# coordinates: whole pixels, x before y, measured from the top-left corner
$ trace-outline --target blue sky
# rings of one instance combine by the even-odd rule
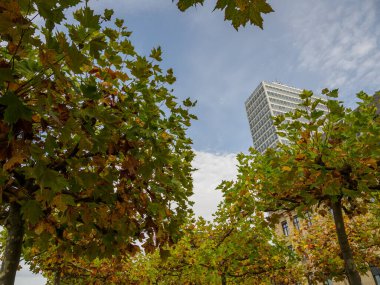
[[[214,189],[222,179],[232,179],[236,173],[235,162],[235,153],[245,152],[252,143],[244,106],[244,102],[261,81],[278,81],[284,84],[317,92],[324,88],[340,88],[342,99],[347,106],[354,107],[356,93],[361,90],[371,93],[380,89],[380,0],[320,0],[316,1],[304,0],[269,0],[275,12],[264,17],[264,30],[254,27],[241,28],[237,33],[229,23],[224,22],[222,12],[212,12],[214,0],[208,0],[204,7],[193,8],[184,13],[180,12],[170,0],[91,0],[90,4],[99,11],[105,8],[113,8],[117,17],[125,19],[126,24],[133,33],[132,40],[139,52],[148,55],[152,47],[161,46],[163,51],[163,67],[173,67],[177,80],[174,86],[174,94],[181,99],[189,97],[199,102],[193,111],[200,119],[194,122],[188,132],[193,140],[197,156],[193,166],[199,169],[194,175],[195,193],[194,197],[196,213],[210,218],[222,196]],[[36,277],[32,278],[30,273],[23,271],[18,277],[16,284],[44,284],[43,279]]]
[[[176,96],[180,98],[190,97],[199,101],[194,111],[199,118],[188,131],[194,142],[194,148],[201,151],[226,153],[244,151],[250,146],[251,142],[244,106],[244,102],[261,80],[278,81],[287,85],[319,91],[324,87],[339,88],[347,105],[353,106],[356,92],[363,90],[371,93],[377,88],[380,77],[379,22],[380,2],[376,0],[353,1],[349,0],[324,0],[316,1],[294,0],[270,0],[275,12],[264,17],[264,31],[254,27],[241,28],[237,33],[229,23],[223,21],[223,14],[219,11],[211,13],[215,1],[209,0],[205,6],[191,9],[184,13],[180,12],[170,0],[118,0],[112,1],[117,17],[124,18],[127,24],[133,32],[132,40],[140,52],[148,54],[150,48],[160,44],[164,53],[164,66],[173,67],[178,79],[174,87]],[[93,1],[98,8],[108,6],[105,1]]]

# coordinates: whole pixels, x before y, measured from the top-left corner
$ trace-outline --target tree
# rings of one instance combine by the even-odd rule
[[[189,208],[188,197],[192,194],[191,163],[193,155],[185,131],[193,117],[187,110],[194,105],[188,98],[181,106],[166,87],[175,81],[172,70],[162,71],[158,64],[161,60],[161,48],[153,48],[149,58],[137,54],[129,39],[130,33],[119,18],[111,22],[112,10],[105,10],[103,15],[96,15],[85,1],[73,0],[42,1],[38,0],[0,1],[0,161],[1,225],[7,229],[7,237],[0,277],[0,284],[13,284],[20,257],[22,245],[44,251],[47,246],[53,246],[57,252],[85,255],[90,259],[115,254],[119,252],[136,252],[135,240],[140,240],[147,251],[176,238],[177,227],[183,222]],[[74,20],[66,21],[67,9],[75,7]],[[41,26],[37,26],[32,20],[40,16]]]
[[[328,279],[336,281],[342,281],[345,277],[344,262],[340,253],[339,245],[336,239],[335,227],[332,215],[329,211],[321,210],[324,215],[315,214],[310,225],[303,224],[299,231],[295,231],[291,238],[292,244],[297,255],[303,258],[304,271],[310,273],[309,280],[316,282],[323,282]],[[380,246],[379,239],[379,229],[376,223],[376,217],[370,212],[367,214],[356,216],[351,219],[345,216],[344,220],[349,241],[358,271],[362,274],[368,273],[369,265],[375,266],[379,266],[380,259],[379,250]],[[372,204],[369,206],[376,206]]]
[[[158,250],[153,254],[145,256],[138,265],[138,279],[143,284],[270,284],[274,280],[288,284],[298,281],[302,276],[296,256],[292,253],[284,242],[279,241],[262,216],[258,215],[248,216],[236,213],[222,204],[219,209],[213,222],[207,222],[202,219],[191,221],[183,227],[183,237],[174,245],[164,249]]]
[[[321,99],[311,100],[313,93],[305,90],[300,97],[304,100],[297,111],[275,118],[279,136],[284,136],[289,140],[289,144],[279,144],[276,149],[268,149],[263,155],[252,149],[249,155],[239,155],[239,174],[238,179],[234,184],[225,186],[224,190],[227,200],[248,211],[253,204],[258,205],[263,211],[272,212],[284,211],[286,212],[297,211],[300,216],[307,210],[324,206],[333,210],[334,221],[340,249],[345,266],[345,272],[350,284],[361,284],[360,278],[348,239],[343,216],[343,210],[350,218],[362,214],[361,205],[366,205],[375,199],[380,188],[380,146],[378,142],[380,135],[380,118],[376,114],[377,109],[373,99],[380,94],[369,96],[362,91],[357,95],[360,100],[358,108],[354,111],[344,107],[341,102],[332,99],[338,96],[338,91],[324,89],[323,93],[331,99],[325,101]],[[318,110],[317,106],[322,104],[328,107],[328,113]]]
[[[244,26],[248,23],[259,27],[263,30],[263,21],[262,14],[266,14],[270,13],[274,11],[270,5],[268,4],[266,0],[217,0],[214,10],[220,10],[224,11],[225,20],[231,21],[232,25],[237,31],[239,27]],[[203,0],[178,0],[177,3],[178,8],[182,11],[186,10],[192,6],[201,5],[206,1]]]

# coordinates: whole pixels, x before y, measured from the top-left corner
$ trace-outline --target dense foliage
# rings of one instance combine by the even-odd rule
[[[297,111],[276,117],[276,126],[278,130],[278,135],[286,137],[290,143],[278,145],[277,149],[269,149],[262,154],[253,149],[248,155],[240,154],[239,159],[239,176],[237,181],[225,183],[223,189],[227,200],[241,210],[248,211],[259,209],[269,212],[297,212],[299,216],[303,216],[306,211],[323,207],[332,210],[341,253],[345,264],[345,272],[351,284],[361,284],[348,239],[343,216],[343,211],[350,218],[363,214],[365,206],[370,203],[378,201],[378,192],[380,188],[380,118],[377,114],[376,101],[380,95],[370,96],[362,92],[357,95],[359,100],[359,107],[354,111],[344,107],[341,102],[334,99],[339,95],[337,90],[330,91],[326,89],[322,92],[331,99],[327,100],[320,99],[312,100],[313,92],[305,91],[301,96],[303,101]],[[328,110],[327,114],[317,107],[325,104]],[[276,222],[275,215],[271,215],[272,220]]]
[[[289,249],[284,242],[278,240],[273,232],[261,215],[231,215],[231,210],[221,204],[213,222],[207,222],[202,219],[190,223],[184,227],[184,236],[177,244],[169,248],[164,253],[164,259],[157,254],[145,257],[144,265],[148,264],[150,272],[147,279],[140,275],[140,280],[146,280],[147,284],[155,283],[163,284],[271,284],[272,281],[290,283],[294,282],[303,277],[296,257]]]
[[[320,212],[324,215],[315,214],[309,224],[306,222],[302,223],[300,230],[295,230],[291,238],[291,242],[297,255],[305,257],[303,264],[305,272],[308,272],[309,280],[316,282],[323,282],[328,279],[336,281],[342,281],[345,277],[344,262],[340,253],[339,245],[336,238],[335,227],[331,211],[321,209]],[[376,216],[373,213],[370,206],[369,213],[350,218],[345,216],[345,224],[348,237],[358,271],[362,274],[368,273],[369,265],[380,267],[380,257],[379,253],[380,245],[380,234]]]
[[[8,229],[8,237],[0,280],[4,281],[17,268],[21,243],[39,252],[54,247],[61,258],[68,259],[74,255],[87,255],[92,258],[124,251],[132,253],[137,251],[136,240],[140,240],[148,251],[159,245],[176,238],[176,231],[189,210],[188,197],[192,194],[191,163],[193,155],[185,131],[194,117],[186,110],[194,104],[188,99],[180,106],[167,87],[175,81],[172,70],[163,71],[160,67],[161,48],[153,48],[149,57],[138,55],[129,39],[130,33],[121,19],[111,20],[113,11],[106,9],[102,15],[96,15],[86,1],[74,0],[68,1],[9,0],[0,2],[0,157],[1,225]],[[67,20],[69,8],[73,9],[72,19]]]
[[[62,284],[95,284],[105,282],[109,284],[270,284],[274,281],[289,284],[303,279],[304,274],[296,256],[288,247],[285,242],[277,239],[273,231],[261,215],[253,215],[249,217],[245,215],[229,215],[229,211],[222,204],[214,221],[209,223],[201,218],[197,220],[191,219],[182,227],[182,237],[175,245],[163,247],[150,254],[139,254],[132,258],[100,260],[84,266],[77,267],[75,274],[71,275],[72,270],[67,268],[62,276]]]

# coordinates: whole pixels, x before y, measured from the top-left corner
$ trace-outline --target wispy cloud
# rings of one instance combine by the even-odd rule
[[[111,5],[108,1],[98,0],[93,0],[89,3],[93,9],[100,10],[112,7],[116,13],[121,14],[126,13],[130,14],[131,13],[140,13],[146,11],[155,11],[165,9],[170,5],[175,5],[171,1],[163,0],[113,0]]]
[[[216,154],[205,152],[196,151],[196,156],[193,162],[193,167],[197,168],[198,170],[194,172],[193,176],[194,182],[194,194],[192,199],[195,203],[194,207],[194,211],[197,216],[201,216],[208,220],[212,220],[212,215],[216,210],[219,203],[222,199],[222,193],[214,189],[224,180],[230,180],[235,178],[237,171],[235,154]]]
[[[313,2],[312,6],[307,1],[289,17],[294,18],[291,22],[295,48],[299,50],[298,62],[300,68],[325,74],[325,84],[330,87],[340,87],[344,86],[349,89],[356,90],[357,86],[369,86],[375,88],[380,81],[380,53],[379,44],[380,28],[377,14],[380,8],[380,2],[376,0],[370,0],[357,2],[353,1],[319,1]]]

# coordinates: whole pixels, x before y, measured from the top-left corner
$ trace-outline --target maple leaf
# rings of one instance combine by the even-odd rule
[[[6,107],[4,114],[4,120],[10,124],[12,124],[16,123],[19,119],[23,119],[30,120],[32,115],[32,113],[30,109],[21,101],[15,93],[11,92],[7,92],[6,94],[1,97],[0,98],[0,104],[5,105]]]
[[[14,155],[8,160],[4,163],[3,168],[5,170],[10,170],[14,168],[14,166],[15,166],[22,163],[27,157],[24,153],[20,152],[19,152]]]
[[[43,213],[41,208],[38,202],[33,200],[28,200],[23,204],[21,208],[21,212],[23,216],[23,218],[27,221],[32,225],[36,224],[39,220]]]

